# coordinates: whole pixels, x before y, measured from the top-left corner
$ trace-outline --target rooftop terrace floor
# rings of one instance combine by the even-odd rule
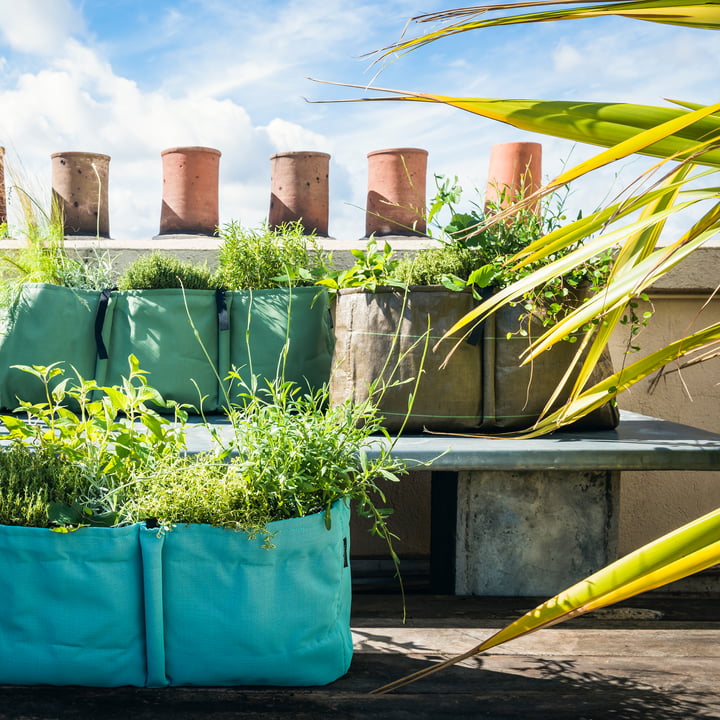
[[[553,720],[622,718],[663,720],[697,718],[720,718],[720,597],[649,594],[514,641],[388,695],[369,695],[374,688],[470,648],[543,599],[460,597],[412,594],[407,599],[408,619],[404,626],[399,595],[361,592],[354,596],[352,624],[356,652],[349,673],[329,686],[317,688],[236,688],[108,689],[64,687],[0,687],[0,720],[151,720],[288,718],[294,720],[325,717],[401,719],[412,718],[514,718]]]

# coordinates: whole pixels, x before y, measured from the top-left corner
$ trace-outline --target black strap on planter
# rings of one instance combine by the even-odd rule
[[[225,331],[229,330],[229,321],[225,290],[221,289],[217,289],[215,294],[216,300],[218,323],[218,329],[221,331]]]
[[[478,345],[482,340],[484,336],[485,320],[483,320],[473,327],[473,328],[466,338],[467,343],[474,346]],[[497,291],[491,287],[485,287],[479,289],[481,300],[483,302],[490,298]]]
[[[106,288],[101,291],[98,304],[95,320],[94,330],[97,353],[98,358],[102,360],[108,359],[108,353],[102,335],[105,317],[111,294],[115,288]]]

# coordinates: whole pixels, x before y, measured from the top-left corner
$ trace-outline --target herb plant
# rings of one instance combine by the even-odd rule
[[[213,289],[215,285],[212,272],[205,266],[199,265],[190,261],[183,261],[175,256],[156,252],[147,255],[143,255],[126,268],[118,281],[119,290],[142,289],[174,288],[197,289]]]
[[[524,205],[506,219],[494,220],[506,204],[506,191],[501,192],[498,203],[481,204],[472,200],[465,212],[458,209],[463,192],[457,180],[435,175],[437,193],[429,205],[429,218],[440,232],[441,248],[421,251],[414,260],[404,261],[399,269],[401,276],[411,283],[442,284],[451,289],[490,288],[494,291],[500,290],[530,274],[542,266],[574,251],[578,246],[570,246],[562,251],[520,268],[510,269],[510,259],[541,237],[559,229],[566,219],[564,208],[565,195],[557,193],[545,198],[540,212]],[[525,296],[521,303],[523,309],[541,319],[544,325],[553,325],[587,297],[603,287],[609,276],[614,256],[608,251],[595,256],[563,275],[554,278]],[[512,202],[521,202],[523,197],[515,197]],[[448,215],[441,223],[441,214]]]
[[[45,448],[32,448],[16,441],[0,455],[0,524],[13,526],[50,527],[53,507],[60,503],[70,506],[84,490],[86,483],[86,475],[81,467],[68,464],[64,459]]]
[[[218,285],[230,290],[304,286],[311,285],[327,271],[326,260],[314,234],[307,236],[300,222],[285,224],[273,230],[264,225],[258,230],[246,229],[233,220],[219,229],[219,236],[222,241],[219,252],[219,265],[216,276]]]
[[[81,289],[101,289],[114,285],[112,261],[107,253],[97,253],[87,263],[78,257],[71,257],[64,245],[64,231],[62,219],[56,209],[47,212],[22,188],[13,186],[14,195],[20,206],[23,227],[14,228],[12,234],[24,239],[24,247],[0,254],[0,310],[9,307],[19,291],[21,284],[29,282],[41,282]],[[4,236],[10,236],[10,227],[4,225]]]
[[[20,368],[37,377],[45,389],[46,401],[34,404],[22,401],[16,414],[0,416],[0,425],[4,426],[9,440],[22,443],[52,456],[84,481],[76,486],[77,495],[70,504],[65,497],[55,497],[49,521],[61,526],[122,524],[128,482],[141,470],[146,472],[166,456],[183,452],[185,445],[181,428],[148,407],[149,402],[175,412],[175,418],[183,422],[186,417],[183,408],[166,404],[156,391],[148,385],[144,373],[138,366],[136,358],[131,356],[128,376],[121,386],[103,387],[79,377],[70,385],[69,378],[62,379],[51,391],[50,382],[63,373],[57,366]],[[67,408],[70,402],[78,408],[78,413]]]
[[[173,457],[137,480],[133,513],[136,518],[153,517],[164,523],[208,523],[263,534],[268,545],[271,539],[264,529],[269,522],[325,511],[329,523],[331,505],[342,498],[353,502],[359,513],[373,520],[373,532],[392,540],[386,524],[387,511],[376,506],[375,501],[386,502],[377,480],[396,481],[405,470],[403,463],[394,459],[384,449],[375,460],[368,457],[363,447],[369,435],[380,430],[380,419],[371,404],[345,404],[328,408],[327,389],[306,395],[292,383],[269,385],[266,393],[245,398],[244,404],[230,409],[228,413],[232,428],[231,438],[217,443],[213,451],[190,457]]]
[[[266,546],[271,547],[271,534],[265,527],[272,521],[324,512],[329,523],[331,505],[339,499],[354,503],[359,513],[373,520],[372,531],[386,539],[395,561],[392,537],[386,523],[389,511],[377,505],[386,502],[379,481],[396,481],[406,466],[391,456],[391,444],[380,447],[376,457],[370,459],[364,447],[370,435],[381,431],[381,419],[372,403],[346,403],[328,409],[327,389],[310,395],[291,383],[268,383],[266,391],[245,395],[240,403],[226,409],[231,432],[225,439],[210,428],[210,450],[199,454],[188,454],[185,436],[187,415],[182,407],[164,403],[131,355],[128,376],[120,386],[103,387],[79,377],[70,389],[65,378],[51,391],[50,383],[63,371],[56,367],[22,367],[46,387],[46,402],[34,404],[23,402],[13,416],[0,416],[11,446],[0,453],[0,522],[70,529],[85,525],[117,526],[154,518],[165,530],[178,523],[205,523],[263,535]],[[175,412],[171,418],[159,414],[148,407],[148,402]],[[65,406],[70,400],[80,409],[74,413]],[[43,462],[48,469],[37,472]]]

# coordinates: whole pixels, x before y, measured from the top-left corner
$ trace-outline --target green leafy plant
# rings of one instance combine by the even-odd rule
[[[498,201],[481,203],[471,200],[467,209],[461,211],[458,206],[462,200],[463,190],[456,179],[435,175],[436,194],[429,204],[429,224],[439,230],[440,247],[421,250],[414,259],[403,260],[398,269],[398,276],[410,284],[441,284],[452,290],[474,289],[479,300],[477,289],[490,288],[493,292],[506,288],[548,262],[559,259],[576,248],[571,247],[518,269],[513,267],[513,257],[544,235],[560,228],[566,219],[564,208],[566,194],[555,193],[545,198],[539,211],[525,206],[501,222],[491,222],[510,201],[522,203],[523,197],[506,198],[507,189],[500,189]],[[533,313],[546,326],[552,326],[574,309],[577,305],[602,288],[609,277],[613,257],[611,252],[606,251],[573,268],[565,274],[551,278],[542,285],[527,292],[518,301],[522,313]],[[520,334],[526,332],[521,321]]]
[[[46,448],[34,448],[15,441],[10,447],[0,453],[0,524],[14,526],[41,527],[51,527],[54,505],[60,504],[69,506],[86,490],[86,476],[82,468],[73,464],[68,464],[66,460]]]
[[[142,289],[171,288],[200,289],[214,289],[215,285],[212,272],[205,266],[199,265],[190,261],[183,261],[172,255],[156,252],[141,256],[125,269],[118,281],[119,290]]]
[[[19,366],[22,370],[35,376],[45,389],[46,402],[36,403],[21,402],[16,414],[0,416],[0,423],[6,430],[8,439],[48,453],[79,475],[83,480],[72,503],[60,498],[55,498],[50,520],[59,526],[95,524],[114,524],[123,522],[123,506],[129,482],[137,472],[151,468],[162,458],[182,452],[185,446],[182,429],[149,407],[149,402],[174,412],[176,420],[185,421],[186,413],[180,406],[165,403],[158,393],[150,387],[135,357],[129,358],[129,372],[121,386],[105,387],[79,377],[71,384],[66,377],[51,389],[50,383],[63,373],[57,366],[41,367]],[[79,410],[75,413],[67,407],[70,402]]]
[[[365,249],[350,249],[351,254],[355,257],[355,262],[350,268],[340,271],[328,270],[325,277],[317,281],[318,285],[326,286],[332,292],[345,288],[363,288],[374,293],[378,287],[396,287],[403,288],[407,285],[400,280],[397,274],[400,263],[389,243],[385,241],[382,250],[378,248],[377,240],[372,236],[368,241]]]
[[[311,285],[327,273],[326,259],[314,235],[305,235],[301,222],[285,224],[273,230],[265,226],[257,230],[246,229],[233,220],[219,229],[219,236],[222,242],[219,251],[219,265],[216,276],[217,284],[230,290],[304,286]]]
[[[270,383],[260,392],[244,394],[240,402],[225,409],[231,433],[223,437],[209,426],[210,450],[189,455],[185,436],[187,415],[182,407],[165,402],[148,383],[134,356],[129,357],[129,374],[120,386],[106,387],[78,378],[71,388],[66,377],[51,390],[51,383],[62,371],[56,367],[21,367],[45,386],[46,402],[32,404],[23,401],[14,415],[0,416],[10,446],[0,453],[0,522],[70,529],[86,525],[116,526],[153,518],[165,529],[177,523],[204,523],[246,531],[252,535],[264,534],[267,547],[271,546],[270,522],[322,512],[329,523],[331,505],[340,498],[354,503],[357,511],[372,520],[372,532],[384,537],[397,564],[387,517],[380,481],[397,481],[406,465],[391,455],[392,440],[371,458],[364,447],[371,435],[382,432],[380,419],[372,403],[347,403],[327,409],[327,388],[310,395],[291,383]],[[171,417],[159,415],[149,404],[175,412]],[[79,410],[74,413],[65,406],[71,400]],[[43,462],[48,468],[35,472]]]
[[[269,522],[323,512],[329,522],[331,505],[340,498],[353,502],[357,511],[373,520],[372,530],[386,539],[392,548],[392,537],[386,524],[387,512],[376,504],[386,502],[378,480],[395,481],[406,469],[384,449],[374,460],[367,456],[364,445],[370,435],[380,431],[380,420],[371,403],[342,405],[328,408],[327,389],[306,395],[291,383],[272,383],[262,393],[246,396],[243,403],[228,409],[232,430],[230,436],[222,439],[218,435],[212,451],[189,457],[172,457],[151,472],[140,476],[134,488],[133,514],[136,518],[155,517],[163,524],[200,522],[243,530],[252,534],[263,534]],[[270,544],[272,538],[265,533],[266,544]]]

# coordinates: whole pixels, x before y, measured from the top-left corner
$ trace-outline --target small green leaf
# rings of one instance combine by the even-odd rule
[[[494,265],[488,264],[471,273],[468,279],[468,283],[482,288],[490,286],[496,279],[497,275],[497,271]]]

